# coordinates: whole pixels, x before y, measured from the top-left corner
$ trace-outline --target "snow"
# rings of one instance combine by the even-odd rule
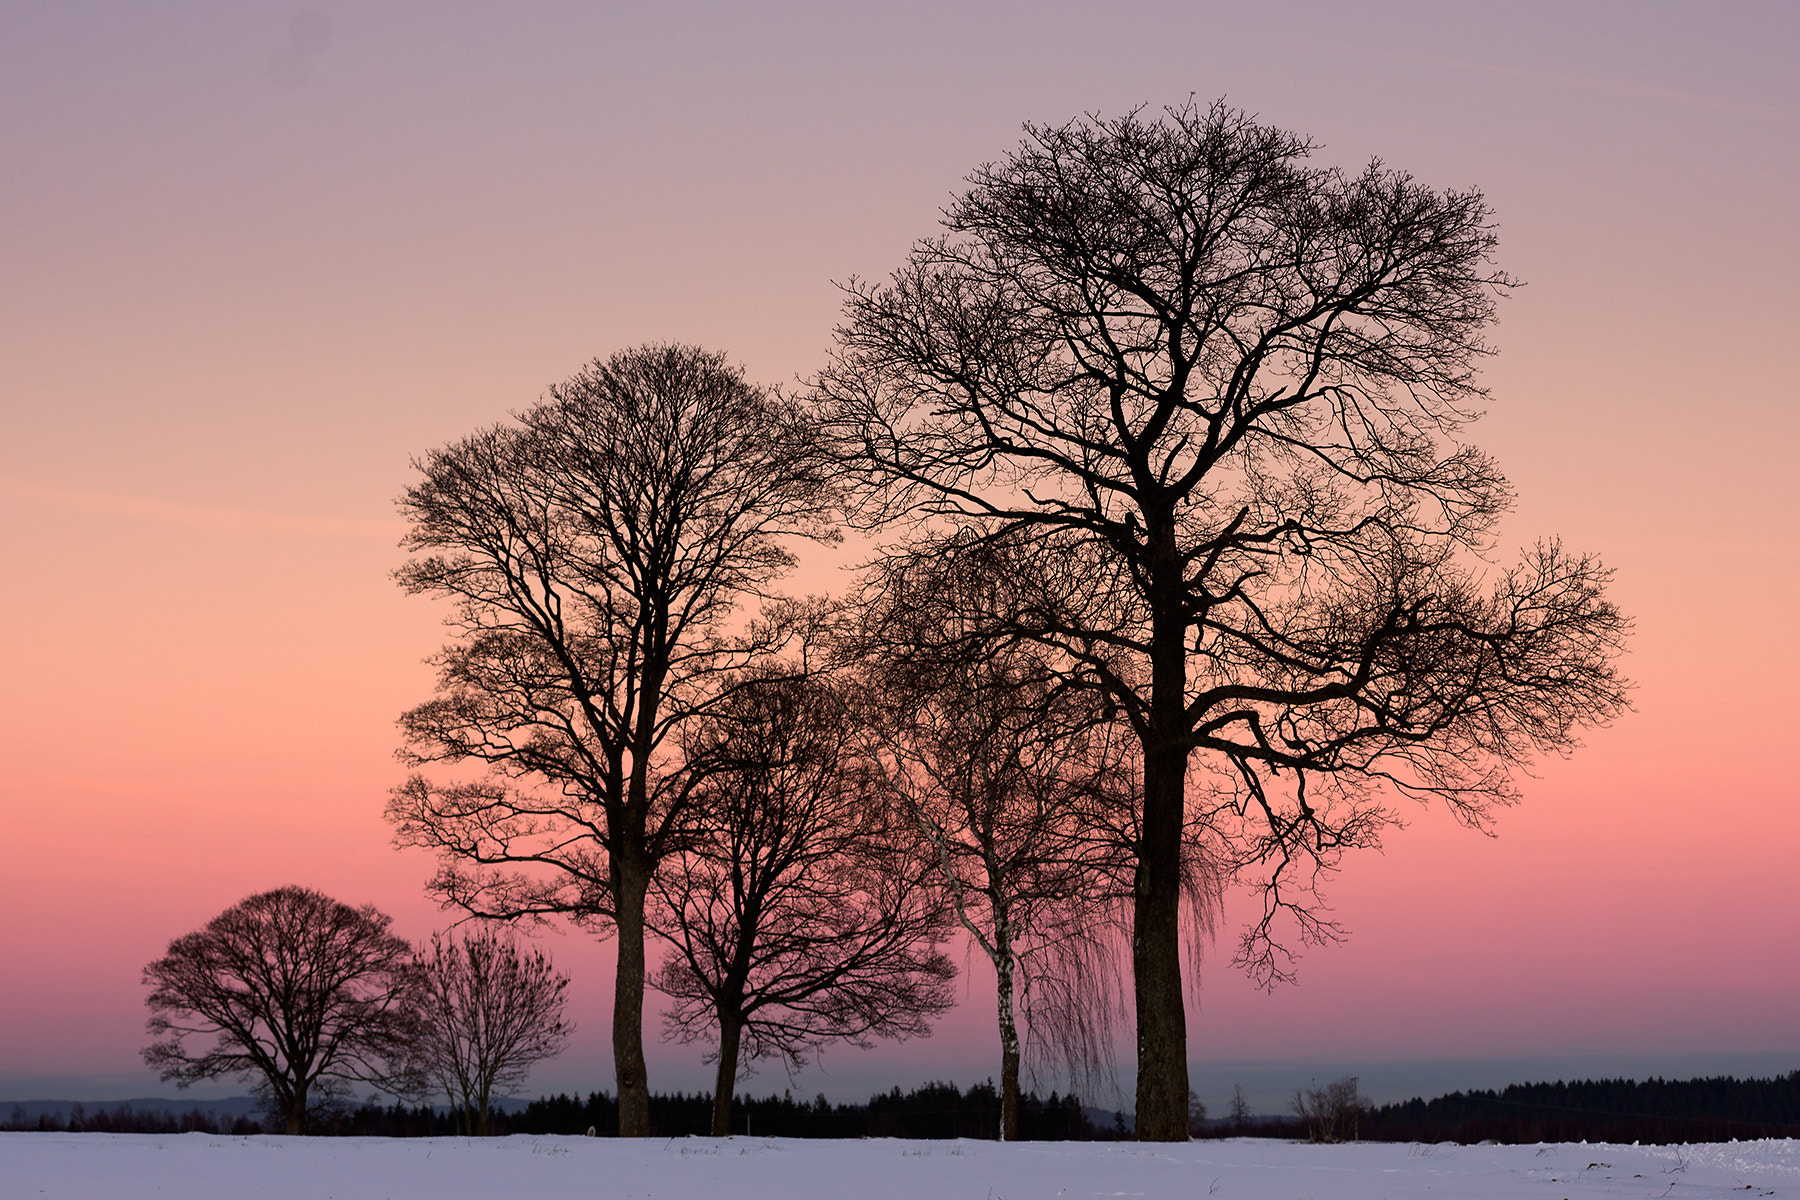
[[[1456,1196],[1476,1200],[1623,1197],[1800,1196],[1800,1142],[1789,1140],[1674,1146],[1551,1144],[1537,1146],[1378,1144],[1324,1146],[1246,1139],[1167,1145],[874,1140],[823,1141],[759,1138],[645,1140],[528,1136],[487,1139],[309,1139],[257,1136],[0,1133],[0,1196],[8,1198],[180,1197],[208,1200],[253,1196],[282,1200],[460,1200],[525,1194],[535,1199],[728,1200],[1022,1200],[1043,1197],[1193,1200],[1201,1196],[1351,1200]]]

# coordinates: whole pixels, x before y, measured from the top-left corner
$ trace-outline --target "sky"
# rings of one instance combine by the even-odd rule
[[[0,1100],[166,1094],[142,1063],[144,963],[244,895],[293,882],[383,909],[409,939],[449,923],[423,893],[430,856],[393,849],[381,808],[401,769],[394,718],[430,695],[441,611],[392,584],[413,457],[524,407],[590,359],[649,340],[683,340],[726,351],[760,382],[794,384],[823,363],[846,280],[890,272],[974,168],[1016,147],[1021,124],[1218,97],[1319,142],[1318,160],[1354,169],[1375,156],[1437,187],[1481,187],[1498,215],[1501,266],[1527,284],[1505,300],[1485,378],[1494,402],[1472,439],[1497,457],[1520,495],[1502,544],[1555,535],[1615,568],[1614,598],[1637,623],[1627,660],[1635,708],[1571,757],[1536,764],[1524,798],[1487,839],[1430,810],[1347,864],[1328,892],[1349,940],[1304,954],[1297,983],[1262,993],[1227,964],[1248,900],[1234,894],[1190,1012],[1190,1061],[1202,1099],[1220,1107],[1236,1079],[1270,1112],[1293,1082],[1359,1071],[1380,1098],[1565,1074],[1763,1074],[1800,1068],[1800,840],[1791,623],[1800,556],[1790,469],[1800,417],[1789,361],[1799,309],[1800,9],[1781,3],[772,4],[9,2],[0,14],[0,839]],[[989,974],[969,960],[962,1003],[925,1042],[828,1053],[794,1080],[767,1066],[748,1085],[851,1098],[936,1077],[972,1082],[998,1069]],[[610,949],[584,934],[548,932],[545,945],[574,979],[575,1045],[532,1077],[531,1091],[610,1089]],[[652,1088],[709,1087],[697,1048],[663,1044],[647,1025]],[[809,558],[791,583],[796,591],[843,591],[838,562]]]

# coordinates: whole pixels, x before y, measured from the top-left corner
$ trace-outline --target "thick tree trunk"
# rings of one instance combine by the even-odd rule
[[[1185,1019],[1180,964],[1179,907],[1179,859],[1186,755],[1154,750],[1146,755],[1143,840],[1136,872],[1134,903],[1133,961],[1138,1037],[1137,1138],[1147,1141],[1185,1141],[1188,1137],[1188,1080]]]
[[[290,1096],[284,1113],[285,1121],[285,1133],[294,1136],[304,1135],[305,1129],[305,1118],[308,1088],[303,1081],[294,1087]]]
[[[619,1116],[620,1137],[649,1137],[647,1073],[642,1038],[643,1001],[646,973],[644,918],[649,872],[641,865],[615,852],[612,863],[618,947],[612,1033]]]
[[[715,1086],[711,1132],[713,1136],[726,1137],[731,1135],[735,1084],[741,1038],[742,1022],[735,1017],[721,1016],[719,1058]]]
[[[1009,947],[1003,942],[997,940],[998,1017],[1002,1051],[1002,1065],[1000,1141],[1013,1142],[1019,1139],[1020,1075],[1020,1046],[1014,1013],[1013,962]]]
[[[1143,1141],[1185,1141],[1189,1138],[1187,1048],[1180,960],[1180,856],[1185,810],[1186,738],[1186,631],[1181,570],[1170,523],[1154,541],[1159,544],[1154,576],[1164,585],[1153,592],[1152,690],[1143,769],[1144,790],[1141,834],[1134,890],[1133,962],[1138,1051],[1136,1136]]]

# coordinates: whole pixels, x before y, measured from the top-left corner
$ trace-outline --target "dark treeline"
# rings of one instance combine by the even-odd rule
[[[1305,1122],[1294,1116],[1272,1115],[1252,1115],[1241,1120],[1213,1119],[1196,1124],[1191,1135],[1196,1139],[1218,1139],[1240,1137],[1294,1140],[1309,1140]]]
[[[0,1132],[39,1132],[163,1134],[200,1133],[241,1136],[283,1132],[286,1120],[278,1114],[228,1115],[197,1108],[184,1112],[135,1109],[128,1103],[91,1111],[77,1103],[66,1114],[58,1111],[28,1114],[22,1105],[15,1105],[0,1126]],[[421,1104],[415,1108],[399,1102],[387,1108],[371,1102],[356,1108],[327,1105],[309,1113],[304,1133],[332,1136],[448,1136],[459,1132],[454,1111]]]
[[[1740,1080],[1729,1076],[1680,1081],[1611,1079],[1514,1085],[1368,1108],[1357,1123],[1356,1138],[1372,1141],[1539,1143],[1552,1142],[1674,1143],[1800,1137],[1800,1069],[1778,1078]],[[997,1139],[1001,1100],[992,1080],[962,1090],[952,1083],[930,1083],[906,1093],[897,1087],[859,1104],[831,1104],[822,1094],[809,1102],[787,1094],[737,1098],[733,1133],[775,1137],[818,1138]],[[135,1110],[128,1104],[90,1111],[78,1103],[67,1113],[29,1114],[15,1105],[0,1131],[251,1134],[282,1129],[281,1119]],[[331,1136],[399,1137],[452,1136],[461,1133],[451,1109],[369,1102],[359,1107],[327,1107],[309,1116],[307,1132]],[[610,1093],[595,1091],[584,1099],[561,1093],[491,1117],[491,1133],[613,1136],[617,1129],[617,1101]],[[1121,1123],[1096,1123],[1075,1095],[1024,1093],[1020,1106],[1020,1140],[1114,1140],[1131,1136]],[[654,1136],[705,1135],[714,1109],[709,1093],[651,1094],[649,1117]],[[1197,1122],[1193,1136],[1306,1139],[1308,1126],[1298,1116],[1258,1116]]]
[[[1799,1069],[1779,1078],[1741,1080],[1728,1076],[1681,1081],[1610,1079],[1512,1085],[1500,1091],[1457,1092],[1428,1101],[1417,1099],[1373,1109],[1362,1122],[1360,1136],[1366,1140],[1530,1143],[1580,1141],[1671,1143],[1800,1137],[1800,1073]]]
[[[75,1132],[168,1134],[193,1132],[242,1135],[263,1132],[263,1123],[252,1117],[227,1117],[196,1108],[185,1113],[135,1110],[128,1103],[109,1108],[99,1107],[90,1113],[83,1104],[75,1104],[67,1114],[48,1112],[28,1116],[22,1105],[15,1104],[0,1130],[6,1132]]]
[[[787,1094],[737,1098],[734,1133],[799,1138],[897,1137],[915,1139],[997,1139],[1001,1108],[996,1084],[989,1080],[963,1091],[952,1083],[930,1083],[907,1093],[897,1087],[862,1104],[831,1104],[822,1094],[810,1102]],[[128,1104],[89,1113],[78,1104],[66,1115],[51,1113],[29,1117],[17,1106],[0,1131],[146,1133],[161,1134],[195,1132],[242,1135],[283,1130],[280,1117],[223,1119],[198,1109],[184,1114],[134,1111]],[[404,1137],[453,1136],[461,1133],[453,1110],[401,1103],[384,1106],[370,1102],[358,1107],[328,1107],[309,1113],[306,1133],[329,1136]],[[497,1134],[615,1135],[618,1125],[617,1101],[610,1093],[595,1091],[583,1099],[563,1094],[538,1099],[518,1111],[491,1114],[488,1130]],[[1021,1140],[1109,1140],[1126,1135],[1118,1130],[1096,1126],[1084,1112],[1077,1096],[1053,1093],[1046,1099],[1029,1092],[1020,1097]],[[705,1135],[710,1129],[714,1103],[709,1092],[650,1095],[650,1119],[653,1136]]]
[[[952,1083],[932,1082],[906,1093],[897,1087],[862,1104],[831,1104],[822,1094],[810,1101],[783,1094],[759,1098],[737,1097],[733,1133],[800,1138],[894,1137],[916,1139],[997,1139],[1001,1107],[997,1088],[991,1080],[962,1090]],[[541,1099],[499,1121],[510,1133],[583,1134],[591,1127],[604,1136],[617,1128],[616,1101],[608,1092],[592,1092],[585,1101],[565,1095]],[[1020,1140],[1106,1140],[1115,1137],[1114,1131],[1097,1127],[1087,1118],[1077,1097],[1053,1093],[1046,1099],[1027,1092],[1020,1101]],[[713,1098],[706,1092],[651,1095],[649,1116],[654,1136],[677,1136],[709,1131]]]
[[[1728,1076],[1679,1081],[1612,1079],[1510,1085],[1504,1089],[1453,1093],[1430,1100],[1417,1099],[1377,1107],[1362,1103],[1342,1137],[1378,1141],[1536,1144],[1541,1142],[1684,1143],[1746,1139],[1800,1137],[1800,1070],[1781,1077],[1743,1080]],[[1298,1114],[1209,1121],[1194,1131],[1200,1138],[1241,1136],[1324,1140]]]

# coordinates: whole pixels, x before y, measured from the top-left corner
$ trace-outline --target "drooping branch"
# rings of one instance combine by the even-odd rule
[[[1016,152],[973,173],[943,223],[885,283],[851,281],[834,356],[817,381],[864,523],[907,528],[882,565],[882,587],[931,605],[916,579],[1003,563],[1002,580],[955,628],[963,649],[1032,645],[1069,691],[1094,693],[1133,730],[1141,769],[1132,920],[1140,1047],[1139,1130],[1147,1137],[1186,1137],[1185,1022],[1178,988],[1182,857],[1198,819],[1223,871],[1261,880],[1268,912],[1293,916],[1303,940],[1334,932],[1293,881],[1335,869],[1344,850],[1376,842],[1393,792],[1445,799],[1460,818],[1477,823],[1514,793],[1510,778],[1532,754],[1567,750],[1579,728],[1609,719],[1625,702],[1615,663],[1627,624],[1605,598],[1599,562],[1544,546],[1490,582],[1487,560],[1511,493],[1495,465],[1462,437],[1488,398],[1475,375],[1507,276],[1493,267],[1493,219],[1480,192],[1434,189],[1377,162],[1355,174],[1313,164],[1311,143],[1223,106],[1187,106],[1028,128]],[[1266,980],[1282,974],[1265,954],[1277,932],[1265,921],[1246,942],[1244,960]]]

